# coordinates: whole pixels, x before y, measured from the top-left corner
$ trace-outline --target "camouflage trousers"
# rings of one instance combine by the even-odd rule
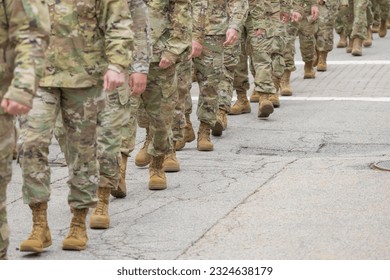
[[[191,60],[185,60],[177,65],[177,77],[178,83],[177,94],[174,95],[174,114],[172,128],[173,137],[173,141],[182,141],[184,136],[184,128],[186,124],[185,116],[186,108],[186,102],[188,102],[188,97],[191,101],[190,88],[191,90],[192,66]],[[192,106],[192,100],[191,102],[191,108]]]
[[[67,184],[69,188],[68,201],[70,207],[79,209],[84,208],[95,207],[97,201],[96,194],[99,172],[98,168],[96,139],[97,135],[97,120],[98,112],[104,108],[104,96],[101,86],[90,88],[38,88],[37,95],[33,101],[33,108],[27,116],[27,125],[23,132],[24,141],[23,146],[23,154],[21,163],[23,174],[23,199],[25,204],[32,204],[42,202],[47,202],[50,198],[50,170],[48,162],[49,147],[59,110],[61,111],[66,138],[66,146],[69,177]]]
[[[172,125],[174,110],[174,104],[175,96],[177,93],[177,84],[176,65],[170,67],[166,69],[162,69],[158,66],[158,62],[150,63],[147,87],[145,91],[141,96],[140,104],[137,116],[138,124],[141,128],[149,128],[149,130],[151,141],[148,147],[148,154],[155,156],[165,155],[173,146]]]
[[[319,5],[319,17],[316,26],[315,34],[316,42],[316,49],[319,51],[324,51],[329,52],[333,49],[334,39],[334,31],[336,14],[338,10],[338,1],[328,1],[323,5]]]
[[[342,34],[346,35],[347,33],[346,18],[348,15],[348,9],[339,9],[336,14],[335,25],[335,29],[336,33],[340,35]]]
[[[111,188],[115,189],[119,185],[120,177],[120,169],[121,157],[120,153],[122,138],[121,129],[123,125],[129,118],[129,113],[130,109],[129,96],[130,93],[127,81],[124,85],[113,91],[106,93],[107,98],[105,107],[98,115],[97,140],[97,156],[99,164],[99,187]]]
[[[12,154],[15,142],[14,128],[14,124],[13,117],[7,114],[0,114],[0,260],[5,259],[7,253],[7,249],[9,245],[9,228],[7,220],[6,201],[6,194],[7,186],[11,179],[12,171]]]
[[[126,107],[126,118],[124,118],[124,122],[121,127],[121,135],[122,139],[121,143],[120,152],[126,156],[130,156],[131,152],[133,151],[135,147],[137,127],[137,115],[138,109],[140,102],[140,98],[137,96],[133,96],[131,95],[127,104],[123,105]]]
[[[390,2],[387,0],[371,0],[373,6],[373,10],[375,15],[375,19],[379,21],[382,20],[387,20],[389,16]]]
[[[251,54],[252,49],[248,40],[248,29],[244,26],[240,35],[240,52],[238,58],[238,62],[235,68],[234,74],[233,87],[236,91],[241,92],[245,92],[250,89],[249,77],[248,62],[248,58]],[[252,76],[255,76],[254,72]]]
[[[241,50],[241,42],[240,37],[235,44],[226,46],[224,48],[223,72],[223,76],[220,82],[218,87],[219,105],[219,109],[223,110],[226,112],[230,112],[231,102],[233,95],[234,88],[233,87],[235,71],[236,67],[239,62]]]
[[[347,9],[346,24],[346,35],[353,39],[358,37],[363,40],[367,38],[367,9],[369,0],[349,0],[349,5]]]
[[[295,40],[298,35],[299,38],[299,42],[302,58],[304,62],[309,62],[314,61],[315,57],[315,39],[314,35],[315,31],[315,26],[316,22],[309,22],[307,17],[311,14],[305,14],[300,22],[291,22],[287,24],[287,43],[284,54],[283,54],[286,65],[286,69],[292,71],[296,70],[294,61],[295,49]]]
[[[196,77],[199,85],[199,97],[197,111],[197,115],[199,120],[212,126],[213,127],[216,122],[216,115],[218,108],[218,87],[220,82],[223,77],[223,54],[224,50],[223,43],[225,40],[226,35],[215,35],[211,36],[205,36],[202,53],[201,57],[194,58],[194,65],[196,73]]]
[[[257,36],[251,20],[247,20],[246,25],[248,32],[248,38],[252,50],[251,55],[251,63],[254,68],[254,77],[255,91],[258,92],[272,94],[276,94],[276,88],[274,83],[273,76],[282,77],[285,68],[285,64],[282,53],[285,48],[285,43],[284,39],[281,35],[286,33],[281,30],[277,32],[277,23],[275,22],[273,29],[267,28],[264,35]]]

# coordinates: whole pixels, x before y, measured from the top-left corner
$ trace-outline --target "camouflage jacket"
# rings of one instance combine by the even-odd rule
[[[248,12],[248,0],[209,0],[208,9],[207,8],[206,32],[205,30],[206,35],[225,35],[227,30],[228,29],[232,28],[240,31]]]
[[[265,36],[269,37],[276,36],[286,36],[286,31],[285,24],[281,21],[280,14],[282,12],[286,13],[290,13],[292,8],[291,0],[265,0],[263,6],[259,5],[260,9],[265,9],[259,14],[264,14],[264,19],[257,19],[257,22],[254,22],[255,29],[261,27],[266,30]]]
[[[319,4],[317,0],[292,0],[293,7],[294,11],[300,12],[302,16],[307,16],[311,14],[311,7]]]
[[[199,42],[201,44],[203,44],[205,34],[206,22],[206,13],[208,6],[208,0],[193,0],[191,1],[192,7],[192,40]]]
[[[150,35],[150,27],[148,11],[146,4],[143,0],[128,0],[131,15],[133,22],[132,29],[134,36],[134,50],[132,54],[132,63],[130,73],[142,73],[147,74],[149,70],[149,65],[151,57],[152,52],[152,48]]]
[[[131,19],[128,5],[125,0],[47,0],[52,27],[49,47],[46,53],[46,70],[44,78],[40,82],[41,87],[56,87],[79,88],[91,87],[102,82],[103,75],[108,67],[122,71],[127,70],[130,64],[129,50],[132,44]]]
[[[181,55],[190,48],[191,42],[191,28],[190,24],[192,23],[190,9],[190,0],[145,0],[149,10],[153,53],[151,62],[159,62],[163,57],[176,64],[180,59]]]
[[[3,97],[31,107],[34,93],[35,93],[39,78],[42,77],[44,61],[44,51],[49,41],[49,35],[50,25],[47,7],[41,1],[35,0],[0,0],[0,49],[1,53],[0,58],[0,103]],[[0,114],[4,113],[0,107]]]

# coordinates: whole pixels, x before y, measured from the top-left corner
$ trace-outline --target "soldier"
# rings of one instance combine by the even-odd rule
[[[0,111],[0,260],[7,259],[7,250],[9,243],[9,229],[7,221],[6,202],[6,188],[11,179],[12,167],[12,154],[15,141],[14,127],[14,116],[20,114],[25,114],[31,109],[33,96],[35,93],[37,84],[43,73],[44,59],[44,51],[48,43],[50,27],[48,11],[47,6],[38,1],[16,0],[0,0],[0,46],[3,54],[0,59],[0,73],[0,100],[1,104]]]
[[[146,140],[144,144],[143,151],[148,151],[144,155],[142,164],[145,166],[150,162],[149,167],[149,190],[159,190],[166,189],[167,185],[166,177],[163,168],[163,163],[166,155],[173,147],[171,126],[172,126],[174,107],[174,97],[177,92],[177,82],[176,67],[185,52],[189,49],[191,40],[191,34],[189,26],[191,22],[190,9],[190,0],[179,0],[175,1],[165,0],[151,0],[146,3],[149,9],[152,39],[153,45],[153,52],[149,69],[148,81],[145,92],[141,96],[141,100],[140,109],[138,113],[138,123],[140,127],[146,128],[147,132]],[[135,161],[139,160],[139,152]]]
[[[137,49],[133,56],[135,64],[135,68],[132,66],[130,70],[129,82],[120,87],[116,91],[108,92],[108,103],[102,112],[99,113],[98,120],[98,158],[100,169],[100,177],[98,191],[98,203],[96,207],[93,211],[90,218],[90,227],[94,229],[108,229],[110,224],[110,219],[108,211],[110,192],[124,198],[126,194],[126,187],[124,183],[121,179],[125,171],[121,172],[125,167],[127,163],[127,156],[120,153],[123,136],[127,141],[128,135],[123,135],[122,127],[129,128],[130,115],[136,115],[136,107],[139,103],[139,95],[146,89],[146,84],[149,59],[151,51],[150,32],[149,22],[146,4],[141,0],[128,0],[131,16],[133,20],[132,30],[137,36]],[[134,126],[125,132],[135,136],[135,124],[136,123],[132,123]],[[136,140],[130,139],[129,145]]]
[[[112,195],[117,198],[122,198],[126,196],[126,184],[125,179],[128,159],[135,146],[137,123],[137,114],[140,101],[139,96],[145,91],[147,82],[147,77],[149,70],[150,59],[152,54],[152,47],[149,18],[146,3],[142,0],[132,0],[129,2],[130,6],[130,10],[133,21],[134,44],[133,59],[131,67],[131,73],[129,79],[129,85],[131,90],[131,94],[127,104],[128,108],[126,112],[126,116],[123,124],[121,128],[122,141],[120,150],[121,154],[121,164],[120,171],[121,175],[120,182],[117,188],[111,191]]]
[[[281,96],[288,96],[292,94],[290,83],[291,72],[296,70],[294,61],[295,49],[295,40],[298,34],[299,38],[300,48],[304,65],[304,79],[314,79],[315,77],[314,65],[315,55],[315,40],[314,36],[315,28],[315,22],[319,16],[317,0],[294,0],[293,3],[294,10],[298,12],[302,15],[302,19],[298,22],[290,22],[287,27],[287,45],[283,56],[285,60],[286,66],[281,82]]]
[[[347,53],[351,52],[353,56],[362,56],[362,50],[363,42],[367,37],[367,30],[368,26],[367,21],[367,9],[369,0],[349,0],[348,3],[346,21],[347,19],[346,29],[346,33],[349,40],[349,47],[347,47]]]
[[[243,19],[246,15],[247,11],[247,5],[246,1],[230,0],[213,0],[209,1],[207,22],[204,41],[202,45],[203,49],[201,56],[193,59],[196,72],[196,77],[199,84],[200,90],[197,112],[198,119],[200,120],[197,143],[197,149],[200,151],[213,151],[213,145],[210,138],[211,128],[221,123],[217,123],[218,101],[218,89],[219,83],[223,76],[223,60],[224,46],[234,44],[238,38],[238,33],[242,25]],[[232,12],[228,16],[228,11]]]
[[[335,25],[335,16],[338,10],[339,0],[318,0],[319,9],[319,13],[318,22],[316,26],[315,39],[316,37],[316,51],[317,55],[315,63],[314,63],[317,67],[317,71],[327,71],[327,56],[330,51],[332,51],[334,42],[333,43],[334,37],[333,32]]]
[[[50,196],[50,170],[48,164],[48,150],[58,112],[61,108],[63,123],[66,134],[67,157],[69,173],[68,186],[70,190],[67,200],[73,214],[69,232],[62,245],[63,250],[84,250],[87,246],[86,217],[89,209],[97,205],[96,193],[99,173],[97,158],[96,137],[98,112],[102,110],[105,97],[102,90],[113,91],[125,81],[125,72],[129,66],[129,50],[132,38],[130,27],[131,21],[127,3],[121,0],[60,1],[48,0],[51,23],[51,40],[46,55],[46,72],[39,85],[37,96],[34,100],[34,108],[28,115],[28,124],[25,130],[22,164],[23,176],[23,201],[31,207],[33,218],[33,227],[30,236],[20,244],[20,251],[41,252],[52,243],[51,236],[47,220],[47,209]]]
[[[237,41],[233,44],[224,46],[224,56],[223,75],[218,87],[218,102],[219,106],[217,116],[217,120],[216,124],[212,129],[212,136],[218,136],[222,135],[222,131],[227,128],[227,116],[230,112],[233,93],[234,88],[233,87],[235,71],[236,67],[240,61],[241,45],[241,36],[244,30],[243,26],[247,17],[247,13],[242,19],[240,32],[238,33],[238,37]],[[249,6],[248,1],[243,1],[244,9],[248,10]],[[229,15],[233,13],[233,11],[229,11]]]

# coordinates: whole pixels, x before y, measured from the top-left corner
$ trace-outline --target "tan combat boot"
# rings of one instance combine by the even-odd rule
[[[199,128],[197,142],[197,149],[200,151],[212,151],[213,149],[213,144],[210,139],[210,133],[211,127],[210,125],[203,122],[201,122]]]
[[[292,91],[290,83],[291,71],[286,69],[283,74],[282,79],[281,77],[280,88],[280,94],[283,96],[290,96],[292,95]]]
[[[273,105],[274,108],[278,108],[280,107],[280,103],[279,94],[277,93],[275,94],[271,94],[269,97],[269,101],[271,101]]]
[[[164,172],[176,172],[180,171],[180,164],[176,156],[176,152],[175,149],[172,149],[165,155],[163,164],[163,168]],[[174,148],[175,146],[175,141],[174,143]]]
[[[229,115],[236,115],[240,114],[249,113],[251,112],[251,109],[250,104],[247,98],[246,91],[237,91],[237,100],[230,110]]]
[[[347,36],[343,33],[341,33],[340,36],[339,42],[337,44],[337,48],[343,48],[347,47]]]
[[[255,103],[259,102],[260,95],[259,97],[259,95],[254,89],[251,94],[249,99],[251,103]]]
[[[315,72],[313,66],[313,61],[307,61],[309,62],[305,62],[304,67],[304,79],[314,79],[315,77]]]
[[[94,208],[90,217],[90,228],[93,229],[105,229],[109,228],[110,223],[110,219],[108,211],[109,205],[109,199],[111,191],[111,188],[103,187],[98,187],[97,194],[98,198],[98,202],[96,208]]]
[[[47,220],[47,209],[48,205],[46,201],[42,203],[38,203],[30,205],[32,211],[33,221],[33,225],[32,232],[27,240],[23,241],[20,245],[20,251],[28,252],[32,252],[39,253],[43,251],[43,249],[49,247],[52,243],[50,231]]]
[[[273,94],[264,93],[260,93],[259,108],[258,113],[258,117],[261,118],[268,118],[271,113],[273,113],[274,109],[272,102],[269,99],[270,95],[272,95]]]
[[[149,189],[152,190],[163,190],[167,188],[167,182],[164,170],[163,169],[163,164],[165,156],[163,154],[162,156],[152,157],[152,161],[149,165],[149,177],[150,175],[149,184]]]
[[[353,52],[352,51],[353,45],[353,40],[350,38],[348,38],[348,44],[346,48],[346,52],[349,53]]]
[[[373,37],[371,28],[370,25],[367,29],[367,38],[363,41],[363,45],[364,47],[368,47],[372,46],[372,41]]]
[[[386,20],[381,20],[379,29],[378,33],[379,37],[384,38],[387,34],[387,27]]]
[[[355,38],[354,38],[353,42],[352,55],[357,56],[362,56],[362,39],[357,37]]]
[[[71,210],[73,214],[68,235],[63,241],[62,250],[76,250],[78,251],[86,249],[88,240],[86,228],[86,217],[89,209],[87,208],[80,209],[72,208]]]
[[[388,29],[390,29],[390,18],[388,18],[386,22],[387,28]]]
[[[4,249],[0,249],[0,260],[8,260],[7,253],[7,248],[2,248]]]
[[[317,71],[327,71],[327,56],[328,52],[324,51],[320,51],[319,54],[318,62],[317,67]]]
[[[224,129],[225,130],[227,126],[226,110],[218,109],[216,123],[214,127],[212,127],[212,132],[211,132],[213,136],[221,136]]]
[[[184,149],[185,144],[193,141],[194,139],[195,141],[195,134],[190,118],[190,114],[185,114],[186,121],[186,125],[184,129],[183,138],[183,140],[181,141],[177,141],[175,145],[175,149],[176,151],[180,151],[183,147]]]
[[[126,172],[127,166],[128,156],[122,153],[121,154],[121,160],[120,171],[121,177],[119,183],[119,184],[116,189],[111,189],[111,195],[115,197],[116,198],[122,198],[126,197],[127,193],[126,184],[125,178],[126,180]]]
[[[150,138],[149,130],[147,127],[146,132],[146,139],[145,139],[143,147],[140,149],[135,158],[135,165],[139,167],[143,167],[148,165],[150,163],[151,157],[147,152],[148,147],[151,139]]]

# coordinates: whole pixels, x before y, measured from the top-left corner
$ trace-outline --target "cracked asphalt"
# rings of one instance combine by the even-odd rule
[[[29,236],[32,223],[30,209],[22,202],[21,185],[22,181],[20,168],[15,164],[13,178],[8,188],[8,213],[11,230],[10,259],[24,260],[29,259],[53,260],[110,259],[130,260],[147,259],[266,259],[270,260],[309,259],[390,259],[390,173],[370,168],[373,163],[390,159],[389,128],[390,85],[389,38],[379,39],[376,34],[373,47],[365,49],[362,57],[347,55],[344,49],[335,49],[329,56],[328,72],[317,73],[315,80],[303,80],[303,68],[301,63],[292,75],[293,97],[281,99],[281,106],[266,120],[257,119],[257,104],[252,104],[252,113],[228,118],[228,127],[221,137],[213,137],[215,150],[211,152],[198,152],[194,141],[177,153],[181,166],[181,172],[167,174],[169,188],[164,191],[148,191],[148,169],[134,166],[134,157],[129,158],[127,174],[128,197],[121,199],[110,198],[111,227],[106,230],[88,230],[89,239],[88,248],[81,252],[61,251],[61,244],[67,233],[71,216],[67,203],[67,168],[57,164],[52,166],[52,192],[48,213],[53,245],[39,255],[18,252],[19,243]],[[50,158],[54,160],[62,157],[57,143],[53,141]],[[139,129],[135,154],[142,145],[145,131]],[[191,117],[196,130],[199,125],[193,112]],[[198,90],[195,83],[191,94],[197,97]],[[194,112],[198,103],[194,99]]]

